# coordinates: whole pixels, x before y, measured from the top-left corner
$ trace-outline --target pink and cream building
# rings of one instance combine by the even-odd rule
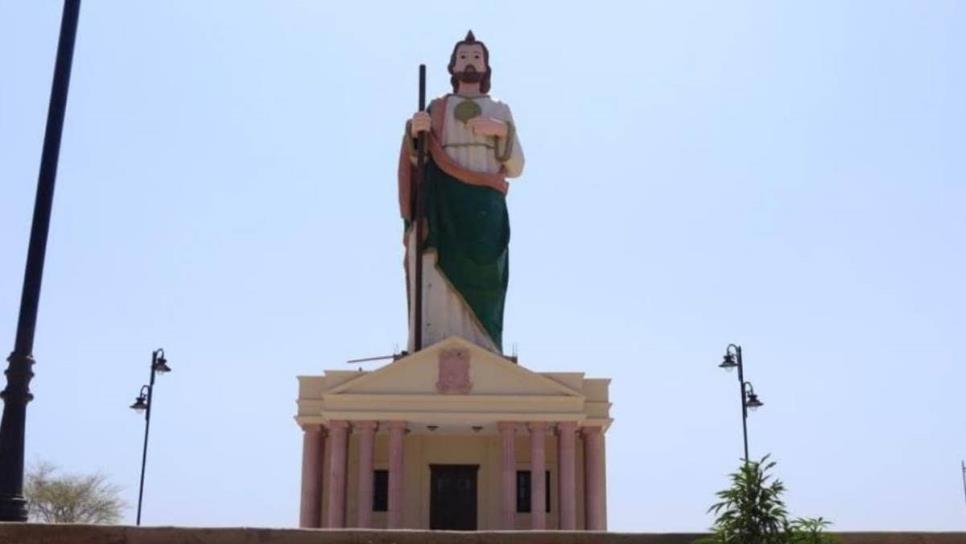
[[[589,378],[578,372],[534,372],[503,356],[454,336],[372,371],[329,370],[318,376],[300,376],[297,421],[303,431],[300,527],[405,528],[471,530],[606,530],[606,487],[605,434],[610,424],[609,379]]]

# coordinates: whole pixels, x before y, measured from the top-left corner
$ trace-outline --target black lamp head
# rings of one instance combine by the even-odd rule
[[[158,356],[154,364],[154,370],[159,373],[166,373],[171,371],[170,367],[167,364],[167,360],[164,355],[163,350]]]
[[[729,350],[724,356],[723,360],[718,367],[730,372],[737,367],[737,362],[736,364],[734,356]]]
[[[763,403],[759,400],[755,392],[750,392],[747,399],[746,404],[747,408],[753,411],[763,406]]]
[[[145,395],[142,393],[137,397],[135,402],[129,407],[139,413],[143,412],[147,409],[148,405],[147,404]]]

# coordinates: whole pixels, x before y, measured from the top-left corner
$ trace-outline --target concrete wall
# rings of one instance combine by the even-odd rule
[[[688,534],[655,534],[560,532],[489,532],[471,533],[408,531],[347,531],[223,528],[218,529],[157,527],[145,528],[114,526],[0,524],[0,543],[8,544],[689,544],[700,535]],[[846,533],[839,535],[842,544],[966,544],[966,533]]]

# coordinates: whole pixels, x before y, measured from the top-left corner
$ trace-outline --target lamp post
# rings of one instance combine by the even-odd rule
[[[31,368],[34,363],[33,346],[58,162],[80,6],[80,0],[65,0],[56,57],[34,207],[14,349],[8,358],[7,385],[0,395],[5,403],[0,428],[0,521],[27,521],[26,501],[23,496],[26,405],[33,398],[28,386],[33,375]]]
[[[963,481],[964,494],[964,498],[966,498],[966,461],[961,461],[961,466]]]
[[[156,374],[170,372],[163,349],[160,348],[152,352],[149,384],[143,385],[135,401],[130,407],[137,412],[145,412],[145,426],[138,503],[136,524],[140,526],[142,506],[146,461],[151,413],[151,409],[153,405],[153,391]]]
[[[747,425],[747,415],[749,409],[753,411],[762,406],[763,404],[758,398],[751,383],[744,380],[743,371],[742,347],[734,344],[728,344],[723,360],[718,367],[730,372],[737,366],[742,412],[742,423],[744,447],[744,459],[747,464],[749,457],[748,448]]]

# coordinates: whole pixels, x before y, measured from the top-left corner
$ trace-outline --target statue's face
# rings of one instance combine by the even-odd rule
[[[484,54],[482,45],[478,44],[462,44],[457,47],[455,58],[455,65],[453,69],[455,73],[472,72],[476,72],[482,75],[487,69],[484,59]]]

